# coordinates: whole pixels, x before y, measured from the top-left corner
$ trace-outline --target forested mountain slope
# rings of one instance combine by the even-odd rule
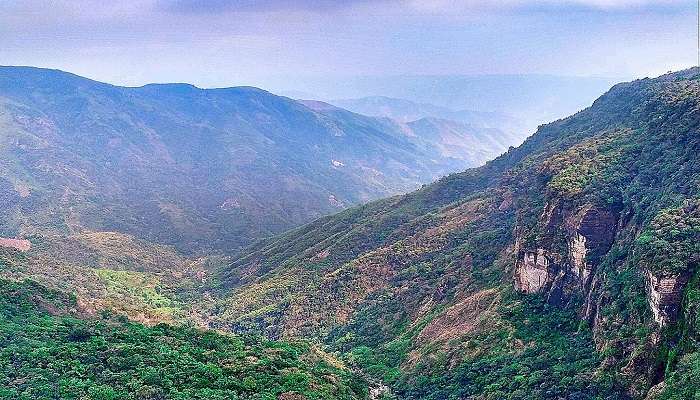
[[[315,337],[343,355],[347,362],[390,387],[393,396],[411,399],[465,398],[470,399],[687,399],[700,393],[700,286],[700,70],[694,69],[617,85],[588,108],[570,117],[543,126],[523,144],[482,167],[446,177],[415,192],[343,211],[253,246],[220,272],[222,300],[212,309],[211,326],[238,331],[261,331],[272,337]]]
[[[361,399],[367,396],[367,383],[331,357],[307,342],[285,343],[200,331],[191,328],[162,325],[147,327],[118,318],[106,312],[98,316],[88,316],[73,297],[47,289],[31,281],[19,282],[0,280],[0,399],[70,399],[115,400],[173,399],[184,400],[278,399],[283,400],[316,399]],[[0,254],[0,265],[14,255]]]
[[[0,195],[5,210],[0,216],[0,237],[11,238],[35,234],[69,235],[88,231],[114,231],[200,254],[212,249],[230,250],[361,202],[412,190],[445,174],[481,163],[507,148],[473,158],[447,156],[392,123],[347,112],[331,114],[315,111],[296,101],[250,87],[203,90],[187,84],[157,84],[131,89],[100,83],[59,71],[24,67],[0,67]]]

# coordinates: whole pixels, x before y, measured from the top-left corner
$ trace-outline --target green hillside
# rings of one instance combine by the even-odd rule
[[[700,374],[699,356],[698,293],[700,241],[700,81],[697,68],[672,74],[617,85],[588,108],[570,117],[543,126],[521,146],[479,168],[451,175],[415,192],[343,211],[253,246],[220,271],[220,299],[212,310],[212,326],[240,332],[257,331],[276,338],[313,337],[344,356],[345,361],[389,386],[394,397],[412,399],[596,399],[693,398],[700,389],[691,377]]]
[[[131,399],[200,399],[205,400],[262,399],[359,399],[367,396],[366,383],[333,358],[308,343],[279,343],[256,338],[226,335],[191,328],[162,325],[147,327],[105,314],[87,318],[74,298],[45,288],[31,281],[17,282],[1,280],[0,287],[0,398],[9,400],[28,399],[79,399],[102,400]]]
[[[156,84],[133,88],[105,84],[60,71],[25,67],[0,67],[0,194],[5,210],[0,216],[0,237],[21,237],[34,234],[68,235],[89,231],[116,231],[157,243],[173,245],[183,252],[203,254],[213,250],[228,251],[359,203],[415,189],[447,173],[478,165],[504,151],[508,145],[485,143],[483,151],[458,157],[446,154],[397,124],[344,111],[332,114],[316,111],[298,102],[252,87],[202,89],[186,84]],[[482,135],[500,134],[492,129]]]

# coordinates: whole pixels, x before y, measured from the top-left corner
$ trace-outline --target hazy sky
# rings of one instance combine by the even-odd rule
[[[131,85],[167,81],[190,82],[204,87],[249,84],[275,89],[283,76],[293,88],[293,77],[371,75],[539,73],[563,75],[634,77],[653,75],[693,65],[697,61],[696,0],[567,0],[563,1],[533,0],[480,1],[416,0],[306,0],[186,0],[68,1],[0,0],[0,65],[28,65],[58,68],[107,82]]]

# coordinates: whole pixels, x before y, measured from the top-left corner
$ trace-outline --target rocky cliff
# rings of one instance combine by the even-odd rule
[[[527,243],[527,239],[520,237],[516,238],[516,246],[518,253],[514,276],[516,289],[525,293],[544,293],[548,301],[553,304],[569,304],[575,297],[582,298],[588,297],[592,278],[601,259],[610,249],[618,228],[618,213],[615,205],[605,208],[598,207],[588,204],[573,208],[559,199],[555,199],[546,204],[537,225],[521,230],[527,234],[538,238],[535,243]]]
[[[647,270],[648,297],[648,301],[656,323],[661,327],[676,321],[681,304],[684,289],[688,281],[688,273],[683,273],[665,276],[655,274]]]

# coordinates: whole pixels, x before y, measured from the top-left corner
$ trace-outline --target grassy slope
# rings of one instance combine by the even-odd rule
[[[211,271],[224,262],[223,258],[211,256],[194,259],[184,257],[172,247],[153,244],[124,234],[112,232],[87,232],[68,236],[31,236],[32,247],[25,254],[0,247],[0,277],[15,280],[32,279],[50,288],[76,294],[78,301],[86,312],[96,313],[104,308],[148,325],[163,322],[173,323],[187,320],[206,327],[206,321],[201,318],[209,300],[207,290],[213,282]]]

